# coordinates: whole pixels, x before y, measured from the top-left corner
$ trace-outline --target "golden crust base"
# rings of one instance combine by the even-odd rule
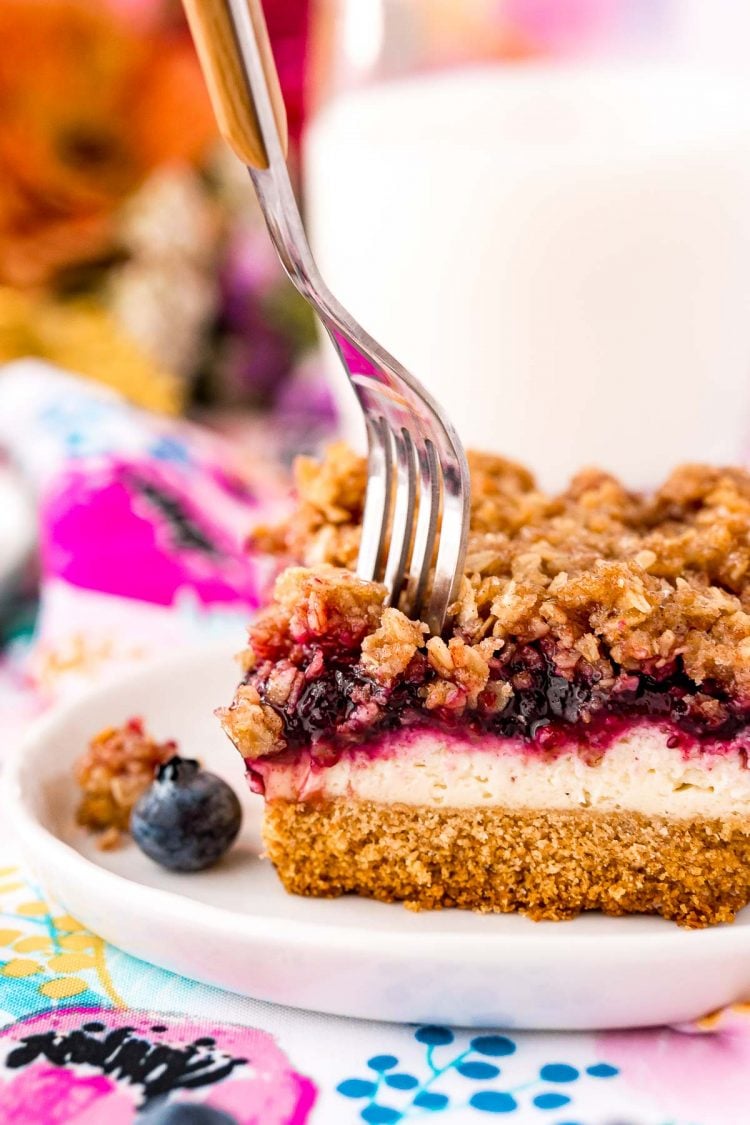
[[[750,900],[750,821],[730,818],[680,820],[623,812],[481,809],[437,809],[344,800],[314,803],[270,802],[265,809],[264,836],[267,852],[288,892],[322,898],[354,893],[384,901],[401,901],[415,910],[454,907],[501,913],[520,911],[535,919],[562,920],[594,908],[613,915],[650,912],[694,928],[731,920]]]

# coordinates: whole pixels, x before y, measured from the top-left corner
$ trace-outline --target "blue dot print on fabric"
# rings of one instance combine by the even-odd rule
[[[575,1068],[566,1064],[547,1064],[540,1069],[540,1076],[543,1080],[551,1082],[565,1083],[572,1082],[579,1078],[579,1071]]]
[[[369,1081],[358,1079],[348,1079],[337,1085],[337,1091],[344,1096],[350,1098],[360,1098],[372,1096],[376,1092],[376,1087],[375,1083]]]
[[[414,1105],[429,1111],[439,1111],[444,1109],[449,1104],[449,1100],[448,1096],[434,1092],[425,1091],[415,1096],[413,1103]]]
[[[378,1073],[382,1073],[393,1068],[397,1065],[399,1060],[394,1056],[385,1054],[383,1055],[374,1056],[367,1061],[367,1066]]]
[[[382,1106],[375,1103],[374,1102],[361,1111],[361,1119],[367,1122],[371,1125],[392,1125],[402,1120],[402,1114],[398,1111],[386,1106]]]
[[[385,1082],[389,1087],[400,1090],[408,1090],[413,1089],[419,1085],[419,1080],[413,1075],[406,1073],[397,1073],[393,1074],[388,1074],[385,1078]]]
[[[456,1069],[462,1076],[472,1079],[491,1079],[499,1076],[501,1072],[498,1066],[480,1061],[467,1061],[457,1064]]]
[[[419,1028],[415,1034],[417,1041],[430,1046],[436,1046],[447,1045],[453,1042],[454,1038],[452,1031],[445,1027],[429,1025]]]
[[[571,1099],[566,1095],[555,1093],[542,1093],[533,1098],[533,1104],[540,1109],[556,1109],[561,1107],[570,1103]]]
[[[619,1074],[619,1068],[605,1063],[601,1063],[586,1067],[586,1073],[591,1076],[598,1078],[606,1078],[613,1077]]]
[[[518,1108],[518,1104],[513,1096],[507,1093],[491,1091],[481,1091],[472,1096],[469,1103],[473,1108],[489,1113],[500,1114],[513,1112]]]
[[[514,1053],[516,1049],[516,1045],[514,1041],[504,1036],[491,1035],[489,1036],[479,1036],[472,1039],[470,1045],[477,1052],[483,1055],[494,1057],[508,1056]]]

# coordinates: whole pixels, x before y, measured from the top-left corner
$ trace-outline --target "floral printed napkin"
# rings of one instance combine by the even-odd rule
[[[750,1010],[740,1005],[685,1028],[603,1033],[535,1033],[372,1024],[286,1009],[221,992],[137,961],[90,933],[36,887],[0,827],[0,1120],[11,1125],[158,1125],[288,1125],[439,1120],[458,1125],[499,1119],[553,1125],[742,1125],[750,1119]],[[111,394],[35,363],[20,363],[0,374],[0,438],[34,487],[39,515],[42,575],[40,609],[31,645],[12,645],[0,675],[0,717],[6,745],[37,712],[152,652],[237,629],[257,602],[266,575],[243,555],[243,537],[256,519],[274,514],[286,502],[282,476],[226,441],[183,423],[146,416]]]

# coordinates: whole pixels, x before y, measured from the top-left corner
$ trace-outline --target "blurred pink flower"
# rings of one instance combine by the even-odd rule
[[[612,30],[619,21],[623,6],[622,0],[566,0],[565,4],[556,0],[503,0],[500,9],[503,17],[535,47],[553,51],[584,50],[591,41]]]
[[[710,1125],[748,1120],[748,1075],[750,1067],[750,1012],[746,1005],[726,1009],[716,1017],[678,1030],[669,1028],[608,1032],[596,1038],[601,1055],[619,1068],[622,1080],[635,1092],[649,1096],[666,1116],[693,1121],[700,1120]]]

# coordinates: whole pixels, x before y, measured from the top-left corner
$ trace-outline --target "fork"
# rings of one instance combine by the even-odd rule
[[[247,165],[273,243],[290,280],[310,304],[330,336],[364,413],[368,439],[368,470],[357,571],[359,577],[384,583],[388,602],[412,617],[424,620],[432,634],[440,634],[463,571],[469,520],[469,473],[464,451],[455,429],[438,404],[419,382],[366,332],[332,295],[320,276],[307,241],[286,165],[287,129],[285,109],[260,0],[183,0],[220,131],[239,159]]]

